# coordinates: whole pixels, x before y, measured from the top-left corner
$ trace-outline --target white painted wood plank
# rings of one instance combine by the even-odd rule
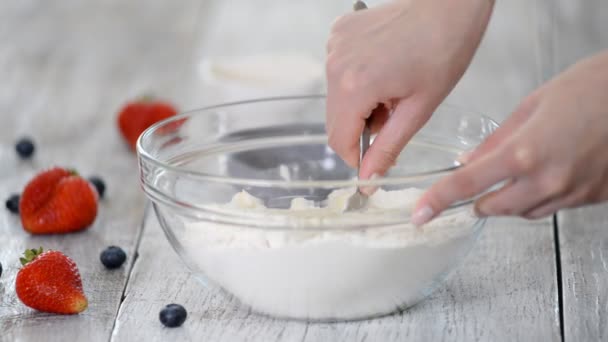
[[[60,236],[31,236],[22,230],[18,218],[9,214],[3,207],[0,211],[0,260],[5,268],[0,280],[0,341],[105,341],[109,339],[139,237],[144,203],[144,197],[139,188],[135,156],[126,149],[116,130],[115,113],[125,100],[151,89],[171,98],[181,70],[176,62],[189,55],[195,17],[200,2],[192,1],[175,3],[162,1],[65,1],[59,2],[21,1],[0,3],[0,76],[3,80],[0,89],[0,196],[2,204],[11,192],[20,192],[25,183],[40,169],[55,165],[74,167],[84,176],[96,174],[104,178],[108,187],[105,200],[101,201],[99,215],[93,227],[82,233]],[[37,313],[21,304],[15,296],[14,282],[18,267],[18,256],[23,250],[41,245],[48,249],[62,250],[76,261],[80,269],[90,306],[83,314],[69,317]],[[130,257],[123,269],[107,272],[99,262],[99,251],[111,244],[122,246]],[[38,148],[32,162],[19,162],[14,151],[14,140],[23,135],[31,135]]]
[[[608,205],[604,204],[590,207],[560,212],[558,218],[563,298],[564,333],[566,341],[602,341],[608,339]]]
[[[608,205],[599,205],[590,207],[560,212],[558,216],[558,223],[562,281],[563,303],[564,337],[566,341],[602,341],[608,339],[608,270],[606,262],[606,254],[608,250]],[[608,22],[606,18],[608,11],[608,2],[601,0],[575,1],[560,0],[555,2],[555,14],[552,39],[555,46],[554,65],[555,71],[561,71],[581,59],[608,48]]]
[[[515,219],[502,219],[490,221],[478,244],[458,270],[448,279],[447,283],[428,299],[404,313],[367,321],[329,324],[307,323],[274,319],[253,313],[237,301],[200,284],[182,264],[166,240],[152,211],[147,220],[144,234],[123,305],[120,310],[113,341],[157,340],[210,341],[428,341],[439,340],[462,341],[480,340],[497,341],[530,340],[556,341],[560,340],[552,229],[550,221],[545,220],[532,223]],[[181,328],[165,329],[159,321],[158,314],[164,305],[175,302],[184,305],[190,314],[186,322]]]

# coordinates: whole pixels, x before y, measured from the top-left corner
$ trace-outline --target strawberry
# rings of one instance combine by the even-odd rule
[[[97,214],[97,204],[98,196],[96,191],[90,183],[73,172],[62,168],[53,168],[39,174],[27,184],[21,196],[19,208],[23,228],[33,234],[66,233],[73,232],[85,229],[93,223]]]
[[[85,310],[89,304],[83,292],[82,281],[77,266],[74,261],[59,251],[43,251],[41,246],[39,250],[33,249],[27,250],[24,257],[20,259],[23,266],[17,274],[15,287],[18,298],[27,306],[39,311],[62,314],[76,314]]]
[[[145,96],[140,99],[128,103],[119,111],[118,118],[118,126],[122,135],[132,150],[136,150],[136,142],[140,135],[149,127],[157,122],[173,116],[177,114],[177,110],[170,104],[166,102],[154,99],[153,97]]]

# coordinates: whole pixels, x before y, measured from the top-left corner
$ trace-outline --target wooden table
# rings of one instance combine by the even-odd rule
[[[95,225],[84,233],[60,236],[30,236],[21,229],[18,218],[0,209],[0,261],[5,268],[0,280],[0,341],[138,341],[149,340],[204,341],[428,341],[432,340],[485,341],[587,341],[608,339],[608,207],[602,206],[562,212],[555,217],[533,222],[516,219],[491,219],[474,251],[442,287],[427,300],[404,313],[369,321],[332,324],[317,324],[277,320],[256,315],[230,298],[225,298],[200,286],[184,267],[166,241],[139,188],[136,159],[122,144],[115,127],[115,112],[124,101],[149,89],[175,101],[183,108],[195,108],[214,100],[205,94],[196,70],[201,57],[209,51],[201,51],[201,37],[210,31],[210,17],[221,3],[234,5],[240,2],[134,0],[58,1],[0,1],[0,198],[19,191],[38,170],[53,165],[76,167],[83,175],[99,174],[107,181],[108,190]],[[450,97],[450,101],[503,119],[523,95],[578,58],[608,46],[607,2],[600,0],[574,2],[569,0],[498,1],[492,24],[470,69]],[[15,296],[14,282],[18,267],[18,256],[24,249],[41,245],[66,252],[78,263],[91,307],[79,316],[61,316],[36,313],[22,305]],[[190,311],[185,326],[175,329],[162,328],[157,315],[165,303],[180,302]],[[108,273],[99,262],[99,251],[112,244],[122,246],[129,256],[126,266]],[[33,161],[19,161],[14,152],[13,142],[21,135],[33,136],[38,146]],[[273,1],[259,1],[260,6],[271,8]]]

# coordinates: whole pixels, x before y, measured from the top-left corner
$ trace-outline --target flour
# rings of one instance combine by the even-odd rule
[[[237,193],[230,203],[215,207],[224,211],[246,213],[252,212],[271,216],[283,215],[307,222],[310,229],[293,229],[273,230],[235,226],[206,221],[184,224],[181,243],[191,256],[192,262],[200,268],[211,281],[226,290],[257,311],[275,316],[317,320],[337,320],[365,318],[385,314],[412,305],[426,296],[471,247],[475,239],[477,218],[466,209],[443,216],[423,227],[417,228],[410,224],[402,224],[362,229],[314,229],[316,224],[324,228],[333,221],[360,220],[369,215],[384,216],[396,211],[409,212],[422,191],[417,189],[394,191],[379,190],[369,198],[367,207],[361,212],[344,212],[346,200],[354,189],[334,191],[322,205],[300,198],[293,198],[290,209],[270,209],[265,207],[263,201],[245,192]]]

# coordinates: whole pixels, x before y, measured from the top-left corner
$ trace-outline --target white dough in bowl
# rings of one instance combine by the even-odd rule
[[[478,220],[469,210],[462,210],[441,217],[418,229],[409,223],[357,230],[297,229],[272,230],[222,224],[207,221],[187,223],[181,243],[191,257],[191,261],[214,283],[226,290],[257,311],[275,316],[317,320],[337,320],[366,318],[390,313],[413,304],[425,297],[470,249],[476,238],[475,229]],[[410,210],[423,191],[416,189],[389,191],[379,190],[368,200],[368,207],[361,213],[344,212],[343,202],[354,189],[344,189],[331,193],[326,204],[320,207],[303,198],[293,198],[290,209],[266,209],[260,200],[245,192],[237,193],[230,203],[221,205],[224,210],[267,212],[269,216],[278,210],[302,217],[342,215],[342,220],[350,217],[354,220],[367,213],[399,208]]]

